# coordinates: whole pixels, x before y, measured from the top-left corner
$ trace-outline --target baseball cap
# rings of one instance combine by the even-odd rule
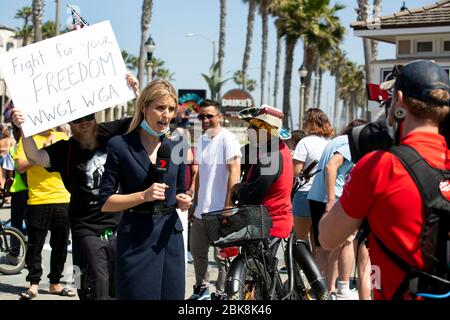
[[[287,129],[282,126],[282,120],[285,114],[280,110],[271,106],[265,104],[259,107],[253,107],[244,109],[240,111],[238,115],[240,119],[244,120],[252,124],[256,125],[258,123],[251,120],[256,119],[263,122],[273,128],[280,138],[282,140],[286,140],[291,138],[291,133]]]
[[[402,67],[396,66],[397,72],[393,79],[383,83],[379,86],[383,89],[388,90],[394,87],[397,90],[401,90],[405,96],[425,102],[433,103],[439,105],[443,105],[438,101],[434,100],[430,94],[433,90],[440,89],[447,90],[450,94],[450,88],[449,75],[442,67],[430,60],[416,60]]]

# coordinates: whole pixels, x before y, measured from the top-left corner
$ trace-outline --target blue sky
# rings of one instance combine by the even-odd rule
[[[208,89],[200,73],[206,73],[212,61],[212,43],[202,37],[186,37],[186,33],[198,33],[218,43],[219,31],[219,17],[220,11],[219,0],[154,0],[150,32],[156,43],[155,56],[165,61],[167,66],[175,75],[174,83],[178,89]],[[64,25],[67,18],[66,3],[80,6],[82,16],[91,24],[110,19],[120,47],[135,55],[138,55],[140,38],[140,23],[142,0],[75,0],[68,2],[63,0],[61,8],[61,23]],[[225,77],[231,77],[234,71],[241,68],[246,35],[247,5],[241,0],[227,0],[227,30],[224,69]],[[347,7],[338,14],[347,30],[343,46],[351,60],[363,63],[363,53],[362,40],[354,36],[349,26],[351,22],[357,20],[354,8],[358,5],[356,0],[337,1]],[[0,23],[12,27],[19,27],[23,21],[14,19],[15,12],[22,7],[31,4],[31,0],[0,0]],[[253,47],[251,55],[249,73],[251,78],[259,82],[261,46],[261,18],[256,16]],[[297,123],[300,82],[297,71],[303,58],[302,46],[300,41],[295,51],[294,70],[292,78],[291,105],[294,118],[294,127]],[[270,71],[270,88],[273,88],[276,41],[275,29],[271,18],[269,32],[268,71]],[[322,100],[322,107],[329,115],[334,99],[334,80],[326,74],[324,81]],[[398,12],[404,1],[392,0],[385,0],[382,9],[382,15]],[[395,57],[394,46],[381,44],[379,48],[379,58],[391,58]],[[55,12],[55,0],[46,0],[44,20],[54,20]],[[406,4],[410,9],[430,4],[433,0],[407,0]],[[277,103],[273,103],[272,96],[269,102],[281,109],[282,97],[282,82],[280,86]],[[253,93],[256,103],[260,103],[260,91],[258,87]],[[223,92],[236,87],[232,80],[225,85]],[[281,72],[285,69],[282,65]]]

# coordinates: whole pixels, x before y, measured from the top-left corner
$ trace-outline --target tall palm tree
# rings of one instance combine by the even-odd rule
[[[267,59],[268,37],[268,21],[269,13],[268,8],[269,4],[269,0],[259,0],[259,12],[261,16],[262,20],[262,43],[261,66],[260,86],[261,90],[261,104],[265,103],[264,96],[265,88]]]
[[[226,25],[226,18],[227,12],[226,8],[227,0],[220,0],[220,27],[219,40],[218,61],[219,62],[218,69],[218,75],[219,79],[222,79],[223,64],[225,55],[225,47]],[[221,94],[220,86],[217,96],[220,98]]]
[[[342,68],[346,65],[347,62],[346,53],[339,48],[340,47],[335,47],[330,53],[328,61],[328,69],[332,77],[333,75],[335,79],[335,99],[334,103],[333,114],[334,126],[338,128],[338,112],[340,97],[340,88]]]
[[[42,25],[41,27],[42,21],[42,17],[45,3],[44,0],[33,0],[32,3],[32,12],[34,31],[34,42],[37,42],[42,40]]]
[[[365,82],[364,67],[353,62],[349,61],[343,66],[341,81],[340,85],[341,89],[340,96],[343,100],[343,113],[344,125],[348,124],[351,121],[356,118],[359,114],[358,109],[362,110],[361,114],[363,114],[365,101]]]
[[[33,32],[33,28],[30,24],[29,26],[30,18],[32,17],[33,13],[32,8],[28,6],[25,6],[16,12],[15,19],[23,19],[24,22],[22,28],[17,28],[16,35],[23,38],[23,41],[22,46],[26,46],[28,44],[28,40],[30,39]]]
[[[345,29],[336,14],[345,7],[337,2],[334,6],[330,6],[330,0],[304,0],[303,5],[303,9],[308,23],[305,24],[302,36],[304,44],[304,59],[303,63],[308,70],[308,74],[305,80],[305,108],[308,108],[310,104],[310,93],[312,73],[316,70],[319,62],[318,58],[331,48],[338,45],[342,39],[345,33]]]
[[[247,24],[247,28],[246,43],[244,53],[241,73],[242,81],[241,85],[243,90],[245,90],[247,81],[246,82],[247,75],[247,71],[249,63],[251,50],[252,48],[253,33],[257,0],[243,0],[246,4],[247,2],[249,7],[248,11]]]
[[[142,8],[141,23],[141,33],[140,52],[139,57],[138,78],[141,89],[145,86],[144,80],[146,69],[146,56],[145,43],[147,40],[149,32],[149,27],[151,19],[152,14],[153,0],[143,0]]]
[[[367,38],[363,38],[363,43],[365,62],[366,83],[373,83],[373,78],[371,72],[371,66],[373,61],[372,50],[371,40]],[[368,0],[357,0],[358,5],[357,14],[358,12],[357,21],[363,21],[368,19],[368,6],[369,8]],[[369,120],[368,102],[366,104],[366,116]]]
[[[55,34],[56,36],[60,34],[60,10],[61,0],[55,0],[55,6],[56,4],[55,13],[55,29],[56,27]]]
[[[382,0],[373,0],[374,11],[374,15],[378,18],[381,14]],[[375,60],[377,59],[378,53],[378,41],[374,40],[369,41],[371,42],[372,59]]]
[[[277,11],[277,17],[275,23],[278,30],[285,40],[285,67],[283,81],[283,111],[284,115],[283,124],[286,127],[293,129],[289,124],[291,119],[290,92],[292,76],[293,58],[295,47],[299,38],[301,37],[304,29],[304,24],[306,21],[303,9],[303,5],[302,1],[292,0],[282,0],[284,1],[279,1]]]
[[[277,35],[276,58],[275,65],[273,93],[273,103],[275,107],[277,104],[277,99],[279,83],[279,79],[280,65],[282,53],[282,45],[283,35],[282,31],[278,27],[276,23],[275,24]],[[268,6],[268,10],[272,17],[277,18],[278,16],[278,12],[280,5],[283,0],[271,0]]]

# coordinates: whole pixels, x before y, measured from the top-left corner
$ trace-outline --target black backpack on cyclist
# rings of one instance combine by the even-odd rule
[[[393,252],[378,238],[374,235],[375,240],[381,248],[394,263],[407,274],[392,298],[393,300],[401,299],[406,292],[425,298],[448,298],[450,294],[450,223],[450,201],[443,196],[441,189],[450,187],[450,171],[437,169],[431,166],[412,148],[406,145],[393,146],[389,151],[397,157],[410,174],[419,190],[426,209],[421,235],[420,244],[425,261],[425,268],[421,270],[410,266]]]

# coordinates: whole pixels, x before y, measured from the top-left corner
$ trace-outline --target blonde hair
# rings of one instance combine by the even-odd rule
[[[142,90],[139,96],[136,104],[135,113],[127,132],[128,133],[134,130],[139,127],[141,123],[144,118],[144,109],[150,105],[154,101],[166,96],[172,97],[178,104],[178,97],[177,92],[175,88],[169,81],[165,80],[153,80]]]

